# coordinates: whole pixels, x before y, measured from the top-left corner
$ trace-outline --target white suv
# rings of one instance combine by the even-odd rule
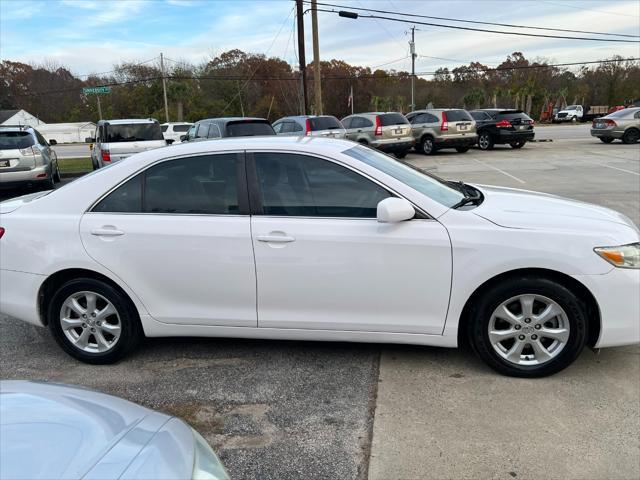
[[[162,132],[165,140],[170,141],[173,143],[179,143],[183,140],[180,138],[186,136],[189,129],[194,123],[182,122],[175,122],[173,123],[165,123],[161,125]]]

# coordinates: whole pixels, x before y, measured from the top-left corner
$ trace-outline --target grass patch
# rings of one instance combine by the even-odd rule
[[[90,158],[65,158],[63,159],[58,159],[59,169],[61,173],[82,172],[88,172],[92,171],[92,163]]]

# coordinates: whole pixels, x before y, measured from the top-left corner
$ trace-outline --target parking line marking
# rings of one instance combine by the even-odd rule
[[[587,159],[578,159],[579,161],[583,161],[587,163],[604,167],[632,174],[640,177],[640,173],[632,171],[617,167],[612,166],[598,162],[586,160]]]
[[[474,161],[485,166],[501,173],[523,184],[527,183],[523,180],[513,175],[498,168],[481,161],[474,158],[473,159]]]

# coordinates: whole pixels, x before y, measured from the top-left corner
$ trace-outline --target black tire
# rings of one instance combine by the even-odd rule
[[[629,128],[624,134],[622,138],[623,143],[628,144],[633,144],[637,143],[640,139],[640,130],[638,130],[634,128]]]
[[[490,150],[494,148],[494,141],[491,135],[488,131],[484,131],[479,134],[478,141],[478,147],[482,150]]]
[[[510,143],[511,148],[515,149],[519,149],[523,147],[525,145],[526,141],[516,141],[518,142],[514,142]]]
[[[542,377],[554,374],[569,366],[578,356],[584,348],[588,335],[588,325],[586,311],[584,304],[575,294],[564,286],[550,279],[528,276],[523,276],[518,278],[512,278],[495,286],[480,297],[472,309],[467,334],[469,343],[478,356],[490,367],[500,373],[508,376],[528,378]],[[492,314],[501,303],[519,295],[526,294],[541,295],[557,303],[565,311],[569,324],[569,336],[566,343],[556,356],[539,365],[520,365],[509,361],[498,354],[489,340],[489,324]]]
[[[578,120],[576,116],[574,116],[571,118],[571,122],[573,123],[577,123]]]
[[[599,137],[600,141],[606,144],[609,144],[613,142],[614,140],[614,138],[610,137]]]
[[[432,155],[436,153],[437,149],[435,145],[433,137],[427,135],[421,139],[420,145],[420,149],[423,154],[428,155]]]
[[[99,165],[98,165],[96,160],[92,157],[92,166],[94,172],[96,170],[99,169]]]
[[[408,152],[405,150],[401,151],[398,151],[394,152],[395,157],[399,159],[401,159],[405,158]]]
[[[129,298],[118,289],[109,284],[102,281],[90,278],[78,278],[65,283],[54,293],[47,307],[47,322],[54,338],[63,350],[71,356],[83,362],[93,364],[109,364],[114,363],[126,356],[137,346],[143,335],[138,313]],[[115,308],[119,317],[121,330],[119,338],[113,347],[105,352],[99,353],[93,353],[84,351],[75,346],[64,333],[60,321],[60,314],[64,301],[75,293],[84,291],[96,293],[109,301]],[[77,328],[82,332],[81,327]]]
[[[53,175],[53,180],[55,183],[59,183],[61,180],[61,176],[60,174],[58,162],[56,160],[55,169]]]
[[[464,147],[457,147],[455,148],[458,153],[467,153],[465,152],[469,151],[470,147],[466,146]]]

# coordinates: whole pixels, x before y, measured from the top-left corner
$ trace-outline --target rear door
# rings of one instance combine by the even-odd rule
[[[256,327],[256,282],[244,164],[244,154],[227,152],[174,159],[159,162],[125,182],[103,198],[81,219],[80,232],[85,249],[92,258],[114,273],[135,292],[155,320],[166,323],[177,324]]]

